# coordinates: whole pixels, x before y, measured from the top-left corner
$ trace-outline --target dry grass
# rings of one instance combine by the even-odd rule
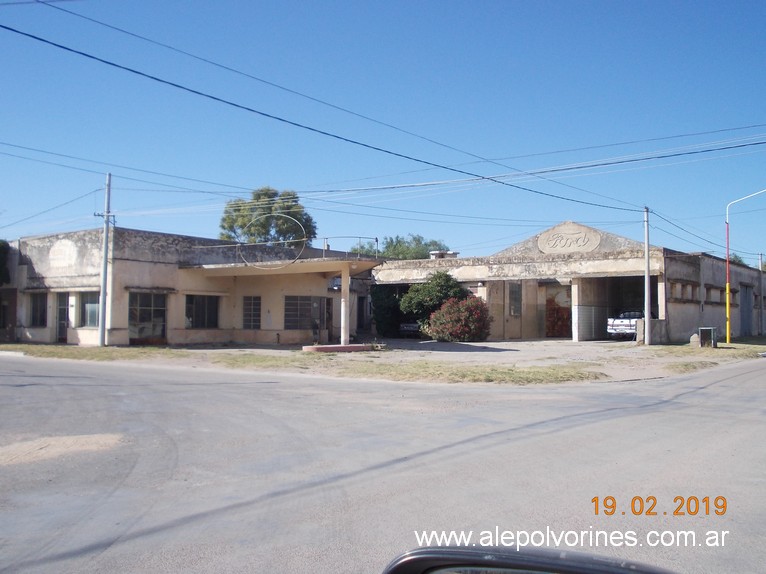
[[[337,355],[333,353],[306,353],[298,351],[278,354],[255,354],[244,352],[226,352],[218,354],[212,354],[207,357],[213,364],[229,368],[248,369],[279,370],[289,369],[294,370],[322,370],[335,363]]]
[[[32,357],[97,361],[134,360],[161,359],[182,359],[188,357],[189,353],[181,350],[157,347],[80,347],[71,345],[45,344],[4,344],[0,346],[0,351],[19,352]]]
[[[417,352],[379,350],[362,353],[306,353],[299,350],[261,349],[256,352],[246,349],[227,348],[211,349],[178,349],[155,347],[81,347],[69,345],[2,344],[0,351],[14,351],[37,357],[95,361],[164,361],[178,359],[228,368],[300,372],[334,376],[392,380],[433,381],[449,383],[474,382],[523,385],[595,380],[610,378],[601,371],[613,363],[642,365],[648,361],[664,365],[667,373],[688,373],[713,367],[722,363],[754,358],[766,352],[766,339],[762,338],[735,342],[729,345],[720,344],[718,348],[702,348],[690,345],[643,346],[624,350],[630,355],[622,356],[619,352],[611,353],[607,361],[589,361],[584,357],[550,364],[551,356],[529,365],[472,363],[446,360],[423,359]]]
[[[255,369],[289,369],[307,370],[313,373],[347,377],[394,380],[430,381],[451,383],[468,382],[502,383],[523,385],[603,379],[603,374],[586,371],[585,365],[571,366],[519,367],[511,366],[466,366],[451,362],[440,362],[424,360],[395,362],[376,361],[380,357],[367,355],[341,358],[334,354],[324,353],[298,354],[283,357],[246,354],[234,355],[226,354],[212,359],[217,364],[232,368]]]
[[[668,363],[667,368],[669,371],[680,374],[693,372],[714,367],[719,365],[719,363],[714,361],[706,361],[681,361]]]
[[[585,370],[582,366],[558,365],[538,367],[492,366],[463,366],[459,364],[429,361],[416,361],[411,363],[389,364],[349,365],[341,371],[343,375],[367,378],[382,378],[394,380],[415,380],[453,383],[462,382],[472,382],[527,385],[603,379],[602,374]]]
[[[752,338],[728,344],[719,342],[718,347],[701,347],[689,344],[681,345],[673,345],[651,346],[646,349],[648,353],[661,358],[677,357],[682,358],[709,359],[716,362],[757,358],[766,351],[766,340],[762,338]]]

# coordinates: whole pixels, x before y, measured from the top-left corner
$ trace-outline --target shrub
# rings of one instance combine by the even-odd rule
[[[488,307],[482,299],[474,296],[470,296],[465,299],[450,298],[440,308],[431,315],[427,331],[428,335],[439,341],[463,342],[484,341],[488,338],[490,331],[490,324],[492,320],[490,316]]]
[[[430,316],[442,306],[449,298],[464,299],[471,293],[463,287],[450,274],[444,271],[439,271],[432,274],[425,283],[412,285],[406,294],[401,298],[400,309],[404,314],[414,317],[422,327],[427,327]]]

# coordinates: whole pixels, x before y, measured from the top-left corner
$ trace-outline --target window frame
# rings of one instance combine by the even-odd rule
[[[207,295],[187,294],[185,301],[185,320],[187,329],[218,329],[220,317],[220,305],[221,297],[217,295]]]
[[[79,298],[78,305],[79,310],[78,327],[85,328],[98,328],[100,321],[100,291],[85,291],[79,293],[78,298]]]
[[[523,293],[522,285],[521,281],[508,281],[508,316],[513,317],[519,317],[522,315]]]
[[[30,317],[29,326],[33,328],[43,328],[48,326],[48,292],[42,293],[30,293]]]
[[[163,292],[129,291],[128,304],[129,341],[141,341],[146,339],[159,340],[165,340],[167,336],[167,320],[168,294]],[[150,335],[146,337],[138,337],[139,329],[150,325]]]
[[[242,328],[246,330],[261,330],[261,315],[262,303],[261,296],[243,296],[242,313]]]

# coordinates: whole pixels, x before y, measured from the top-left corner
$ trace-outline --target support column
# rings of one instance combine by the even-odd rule
[[[350,307],[349,303],[350,289],[350,276],[348,267],[344,265],[341,275],[341,326],[340,345],[348,345],[350,342]]]
[[[580,290],[581,284],[579,279],[573,279],[571,283],[571,310],[572,332],[572,339],[574,342],[578,342],[582,340],[581,335],[580,309],[580,303],[581,295]]]

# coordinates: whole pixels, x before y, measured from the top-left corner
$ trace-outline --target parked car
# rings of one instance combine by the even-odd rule
[[[624,337],[628,337],[635,338],[637,330],[636,328],[638,319],[643,319],[644,315],[643,311],[630,310],[621,312],[616,318],[608,318],[607,329],[608,334],[613,338]]]
[[[407,322],[399,324],[399,337],[408,337],[412,336],[416,337],[420,337],[421,334],[420,329],[420,325],[416,322]]]

